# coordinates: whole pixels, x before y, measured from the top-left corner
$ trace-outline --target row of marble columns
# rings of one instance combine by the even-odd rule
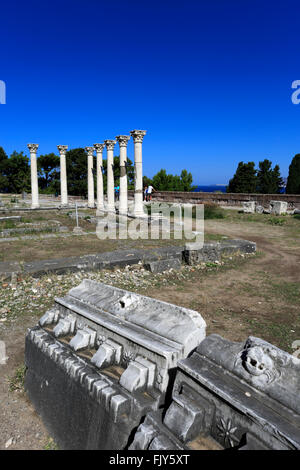
[[[105,140],[104,143],[98,143],[86,148],[88,158],[87,167],[88,189],[88,207],[95,208],[94,193],[93,160],[94,149],[96,150],[97,172],[97,215],[101,215],[105,212],[115,212],[114,175],[113,168],[114,157],[113,156],[115,143],[118,141],[120,149],[120,179],[119,202],[119,214],[128,215],[127,174],[126,168],[127,158],[127,146],[130,136],[124,135],[118,135],[115,140]],[[142,143],[147,131],[141,130],[134,130],[130,132],[133,139],[134,145],[135,188],[134,197],[134,205],[133,216],[138,217],[146,216],[143,209],[143,184],[142,161]],[[32,200],[32,208],[39,208],[37,165],[37,155],[38,144],[28,144],[31,160],[31,178]],[[66,164],[66,152],[68,148],[66,145],[57,145],[60,155],[60,172],[61,194],[61,205],[65,206],[68,205],[67,179]],[[103,179],[102,171],[103,163],[103,151],[106,146],[107,153],[107,203],[105,208],[104,202]]]

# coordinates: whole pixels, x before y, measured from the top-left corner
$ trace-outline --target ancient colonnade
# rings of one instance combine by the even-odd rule
[[[95,207],[94,195],[93,158],[94,151],[96,151],[97,197],[96,207],[97,207],[96,215],[102,215],[106,212],[115,212],[114,171],[113,172],[114,160],[114,147],[118,141],[120,152],[120,180],[119,203],[119,213],[123,215],[128,215],[127,174],[127,146],[131,136],[125,135],[119,135],[113,140],[104,140],[104,143],[97,143],[92,146],[86,147],[87,157],[88,202],[88,207],[93,208]],[[133,139],[134,145],[134,162],[135,174],[134,207],[132,215],[136,217],[141,217],[145,216],[143,208],[143,183],[142,160],[142,145],[143,139],[146,134],[146,130],[134,130],[130,132]],[[28,144],[28,148],[30,152],[31,170],[32,209],[39,208],[39,203],[37,167],[37,154],[38,144]],[[60,174],[61,196],[61,206],[68,206],[67,176],[66,165],[66,153],[69,146],[63,145],[57,145],[60,156]],[[107,154],[107,204],[104,203],[103,176],[103,151],[106,146]]]

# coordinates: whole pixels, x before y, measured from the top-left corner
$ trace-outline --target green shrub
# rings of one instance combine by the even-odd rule
[[[285,224],[286,221],[284,219],[276,217],[272,217],[267,221],[272,225],[277,225],[281,226]]]

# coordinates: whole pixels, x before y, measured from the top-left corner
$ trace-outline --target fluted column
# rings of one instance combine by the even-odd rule
[[[67,182],[66,161],[66,152],[68,148],[68,146],[64,145],[58,145],[57,147],[60,154],[60,175],[61,197],[61,205],[64,206],[68,205],[68,199]]]
[[[107,211],[110,212],[115,212],[115,205],[114,188],[114,184],[113,161],[113,152],[116,141],[114,140],[105,140],[104,143],[106,147],[107,151]]]
[[[40,207],[39,204],[38,184],[37,167],[37,159],[36,155],[39,144],[28,144],[27,146],[29,150],[30,154],[31,168],[31,188],[32,202],[31,206],[33,209],[36,208]]]
[[[136,217],[147,217],[143,209],[143,183],[142,160],[142,145],[143,139],[146,134],[146,130],[134,130],[130,132],[130,133],[133,138],[134,144],[134,152],[135,174],[135,182],[134,205],[134,210],[133,215]]]
[[[95,147],[97,158],[96,156],[97,178],[97,208],[96,215],[102,215],[104,210],[104,203],[103,182],[103,176],[102,172],[103,162],[103,150],[106,144],[102,144],[98,143],[99,144],[94,144],[94,149]]]
[[[90,146],[85,148],[86,151],[88,156],[88,168],[87,173],[88,179],[88,206],[89,208],[93,208],[95,207],[94,196],[94,187],[93,166],[93,157],[94,147]]]
[[[128,208],[127,181],[127,173],[126,169],[127,155],[127,146],[129,139],[130,141],[130,136],[122,135],[116,137],[119,144],[120,150],[120,186],[119,209],[119,214],[127,215]]]

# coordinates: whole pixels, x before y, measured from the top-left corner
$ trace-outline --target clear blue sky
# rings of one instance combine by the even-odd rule
[[[143,146],[144,173],[150,177],[162,168],[177,175],[184,168],[191,170],[196,184],[226,183],[233,174],[239,161],[258,161],[267,158],[280,165],[282,176],[286,176],[292,156],[300,152],[300,105],[291,104],[292,82],[300,78],[299,44],[300,18],[300,1],[228,0],[143,1],[127,0],[67,0],[11,1],[1,3],[1,48],[0,79],[7,83],[7,105],[0,105],[0,145],[10,154],[14,149],[27,152],[27,142],[40,143],[39,154],[57,152],[56,144],[66,144],[71,148],[90,145],[136,129],[148,130]],[[131,143],[128,150],[132,159],[133,148]]]

